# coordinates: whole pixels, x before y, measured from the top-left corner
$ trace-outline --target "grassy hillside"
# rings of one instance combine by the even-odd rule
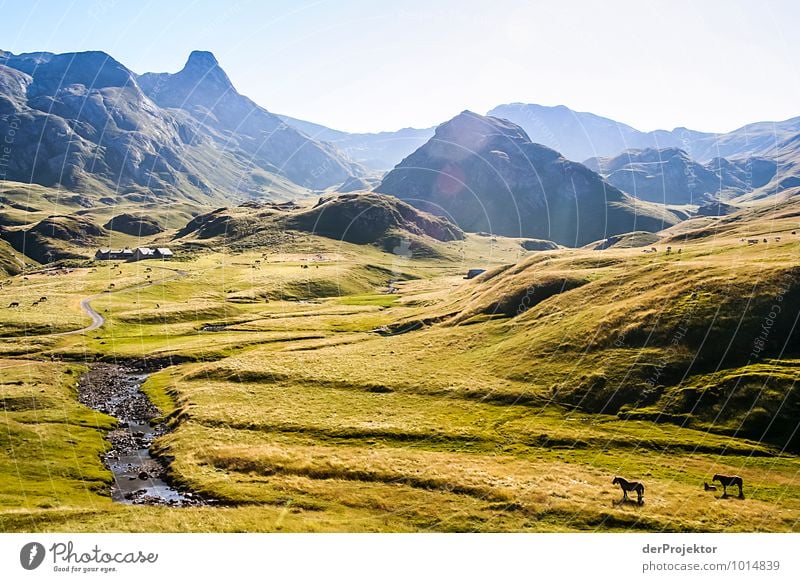
[[[105,224],[113,217],[127,212],[137,215],[154,218],[163,229],[176,229],[183,225],[193,216],[203,211],[204,206],[190,203],[165,203],[155,199],[135,198],[129,199],[125,197],[107,193],[101,189],[78,193],[38,185],[5,181],[0,187],[0,226],[18,226],[35,223],[52,215],[67,214],[87,215],[98,224]]]
[[[116,506],[103,495],[104,471],[98,457],[108,420],[99,417],[73,438],[75,455],[50,454],[53,493],[41,493],[42,476],[24,468],[0,485],[0,530],[264,531],[796,531],[800,510],[800,444],[796,437],[800,359],[797,331],[800,207],[790,199],[780,207],[760,206],[722,217],[700,217],[667,231],[643,248],[615,244],[604,250],[558,249],[526,252],[521,239],[468,235],[462,240],[430,242],[438,255],[386,252],[380,245],[351,243],[306,233],[276,239],[245,237],[251,246],[226,247],[213,235],[179,261],[95,266],[57,275],[16,276],[0,292],[0,306],[18,294],[54,296],[41,313],[59,313],[59,329],[87,324],[76,305],[81,297],[100,294],[91,304],[108,319],[91,334],[49,337],[47,325],[0,343],[9,365],[34,368],[67,380],[62,383],[15,371],[4,398],[41,395],[50,399],[35,410],[64,407],[79,424],[85,413],[70,397],[72,363],[99,358],[172,358],[173,365],[151,376],[144,388],[168,418],[173,431],[155,443],[176,481],[220,502],[215,506],[179,509]],[[61,446],[46,417],[13,410],[14,431],[37,430],[45,451]],[[725,498],[702,489],[715,473],[740,474],[745,481],[745,499]],[[615,474],[645,482],[645,505],[618,504],[621,492],[610,484]],[[19,327],[17,311],[0,308],[0,324]],[[91,475],[88,493],[74,489],[75,474]],[[5,445],[0,454],[11,468],[18,450]],[[470,267],[488,269],[474,280],[462,278]]]
[[[0,276],[15,275],[22,271],[25,264],[24,257],[14,250],[12,246],[5,241],[0,240]]]

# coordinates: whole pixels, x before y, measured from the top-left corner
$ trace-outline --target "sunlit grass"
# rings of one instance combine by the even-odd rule
[[[778,349],[789,336],[782,319],[762,360],[747,362],[756,332],[779,295],[795,308],[799,238],[786,233],[797,226],[791,217],[733,224],[724,235],[672,242],[673,252],[644,253],[638,248],[568,249],[525,254],[513,239],[474,236],[441,247],[448,260],[412,259],[344,243],[299,235],[293,246],[229,253],[206,250],[180,263],[99,264],[59,275],[31,274],[15,277],[0,292],[1,301],[47,295],[47,303],[17,311],[0,307],[0,329],[30,336],[0,340],[6,408],[0,498],[0,530],[85,531],[797,531],[800,514],[800,464],[788,434],[796,420],[797,348]],[[81,367],[49,360],[84,361],[99,358],[172,358],[174,365],[151,376],[143,387],[174,430],[156,443],[175,480],[219,502],[215,507],[176,509],[112,505],[107,495],[109,474],[102,468],[103,433],[113,422],[77,404],[73,387]],[[36,334],[80,328],[89,322],[77,306],[81,298],[98,293],[92,304],[106,319],[105,326],[86,335],[36,338]],[[741,474],[745,481],[745,500],[723,498],[702,488],[716,472]],[[617,473],[646,483],[644,506],[616,505],[621,493],[610,482]],[[751,231],[782,233],[782,242],[750,246],[740,240]],[[754,413],[781,420],[778,432],[761,431]],[[489,268],[482,278],[463,280],[466,268]]]

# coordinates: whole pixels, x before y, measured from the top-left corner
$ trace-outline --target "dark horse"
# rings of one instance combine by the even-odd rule
[[[712,479],[712,483],[718,480],[723,487],[723,497],[727,497],[727,490],[726,492],[728,486],[738,486],[739,492],[739,498],[744,498],[742,489],[743,485],[743,479],[739,476],[728,476],[717,474],[715,474]]]
[[[623,492],[623,501],[628,501],[628,491],[635,491],[638,497],[637,501],[640,506],[643,502],[644,486],[641,482],[630,482],[623,478],[616,475],[612,482],[613,486],[619,484]]]

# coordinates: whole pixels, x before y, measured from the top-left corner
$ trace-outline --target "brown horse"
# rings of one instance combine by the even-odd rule
[[[712,483],[717,480],[723,487],[723,497],[727,497],[727,486],[738,486],[739,492],[739,498],[743,498],[743,479],[739,476],[730,476],[715,474],[712,479]]]
[[[641,482],[630,482],[623,478],[616,475],[612,482],[613,486],[619,484],[623,492],[623,501],[628,501],[628,491],[635,491],[637,494],[637,501],[639,505],[643,504],[644,486]]]

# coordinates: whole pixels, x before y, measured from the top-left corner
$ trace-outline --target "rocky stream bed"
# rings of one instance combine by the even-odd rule
[[[108,433],[107,438],[113,447],[104,456],[104,462],[114,476],[111,494],[113,500],[121,503],[178,506],[203,505],[207,502],[193,493],[179,489],[169,483],[166,463],[151,454],[150,447],[154,440],[168,431],[167,426],[162,422],[155,421],[161,414],[140,388],[150,372],[134,365],[99,363],[94,365],[80,379],[78,389],[80,402],[95,410],[115,417],[119,422],[119,426]]]

